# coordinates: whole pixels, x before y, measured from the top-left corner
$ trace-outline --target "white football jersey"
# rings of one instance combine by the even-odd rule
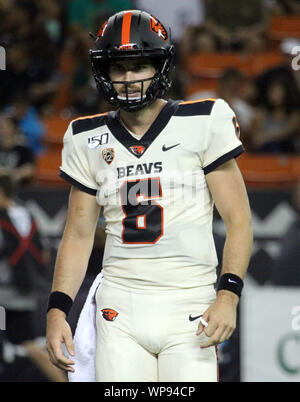
[[[105,280],[120,286],[140,288],[150,287],[167,289],[176,288],[190,288],[215,283],[217,259],[212,232],[213,201],[206,182],[205,176],[223,163],[245,151],[239,139],[239,130],[235,115],[227,103],[220,99],[207,99],[202,101],[185,102],[169,100],[145,135],[139,140],[133,137],[120,121],[118,112],[111,112],[104,114],[79,118],[71,122],[65,135],[60,176],[83,191],[96,196],[98,203],[104,207],[107,237],[103,262],[103,272]]]

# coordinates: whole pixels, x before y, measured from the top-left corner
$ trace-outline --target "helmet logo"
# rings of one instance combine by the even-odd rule
[[[102,25],[97,35],[97,37],[103,37],[104,34],[108,23],[108,21],[105,21]]]
[[[166,30],[159,20],[158,20],[152,16],[150,16],[150,28],[151,30],[165,41],[168,39],[168,35]]]

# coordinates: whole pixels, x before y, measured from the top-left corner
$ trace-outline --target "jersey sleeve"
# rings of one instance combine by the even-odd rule
[[[75,143],[72,127],[72,122],[71,122],[64,136],[63,142],[62,159],[59,175],[65,180],[76,187],[85,192],[92,195],[96,195],[97,191],[97,184],[93,178],[89,168],[89,162],[84,150],[80,149],[80,143]]]
[[[236,117],[233,111],[225,101],[219,98],[215,103],[212,109],[210,123],[209,123],[204,146],[204,151],[202,155],[203,170],[206,175],[227,161],[238,156],[244,152],[244,148],[239,138],[240,134],[239,127]]]

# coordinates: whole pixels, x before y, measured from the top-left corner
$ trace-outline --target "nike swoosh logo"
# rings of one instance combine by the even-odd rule
[[[227,280],[232,283],[236,283],[237,285],[237,282],[233,280],[229,279]]]
[[[193,317],[192,317],[190,313],[189,318],[190,319],[188,320],[193,321],[201,317],[203,316],[201,315]]]
[[[163,151],[167,151],[181,144],[179,143],[172,146],[168,147],[167,148],[164,144],[162,148]]]

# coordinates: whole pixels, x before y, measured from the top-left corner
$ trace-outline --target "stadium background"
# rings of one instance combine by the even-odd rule
[[[238,327],[231,339],[219,346],[220,381],[300,381],[300,375],[300,177],[300,127],[299,123],[300,81],[300,2],[295,0],[201,0],[177,1],[85,0],[0,0],[0,44],[5,50],[5,70],[1,59],[0,84],[0,166],[7,166],[7,160],[1,156],[8,135],[29,149],[30,157],[25,161],[32,167],[18,180],[18,194],[36,218],[45,246],[50,251],[46,275],[50,289],[55,256],[65,221],[69,187],[58,177],[63,134],[70,120],[79,116],[107,111],[111,108],[98,96],[91,74],[87,50],[93,45],[87,32],[96,32],[108,15],[124,9],[146,9],[171,28],[177,51],[174,85],[169,98],[190,100],[210,96],[218,96],[226,100],[236,112],[241,128],[241,137],[247,152],[237,160],[246,182],[251,205],[255,240],[249,269],[245,281],[245,286],[239,307]],[[5,331],[0,331],[0,381],[50,381],[27,357],[22,346],[16,346],[5,340]],[[101,266],[104,236],[100,226],[86,277],[68,320],[74,331],[80,309],[92,281]],[[48,294],[41,292],[36,313],[38,340],[43,346],[45,333],[45,311]],[[214,231],[219,257],[224,243],[224,226],[216,215]],[[16,174],[22,166],[11,166]]]

